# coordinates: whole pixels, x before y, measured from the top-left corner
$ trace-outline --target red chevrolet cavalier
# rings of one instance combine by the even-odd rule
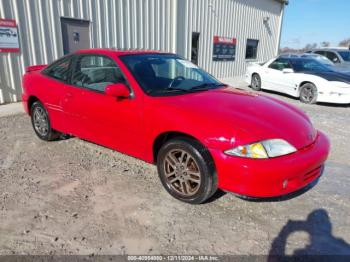
[[[157,165],[160,180],[167,191],[175,198],[190,203],[202,203],[215,193],[217,188],[250,197],[271,197],[283,195],[295,191],[304,187],[320,176],[323,165],[328,155],[330,146],[326,136],[315,129],[307,116],[297,108],[273,98],[258,94],[239,90],[225,85],[195,65],[174,54],[145,51],[120,51],[109,49],[93,49],[82,51],[66,56],[47,66],[43,65],[28,67],[23,79],[23,101],[25,109],[31,117],[34,130],[40,139],[47,140],[57,139],[61,134],[69,134],[116,150]]]

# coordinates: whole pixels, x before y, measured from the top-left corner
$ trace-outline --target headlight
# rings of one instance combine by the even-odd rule
[[[263,159],[286,155],[297,151],[296,148],[291,145],[286,141],[281,139],[270,139],[259,142],[241,146],[225,151],[225,153],[229,155],[250,158],[259,159]]]

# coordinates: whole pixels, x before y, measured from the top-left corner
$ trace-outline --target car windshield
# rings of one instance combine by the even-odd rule
[[[326,66],[314,59],[294,59],[290,61],[295,72],[309,71],[314,72],[328,72],[333,71],[328,67]]]
[[[343,59],[345,61],[350,62],[350,51],[340,51],[338,52]]]
[[[182,93],[202,91],[216,88],[224,85],[209,74],[204,71],[194,64],[175,55],[171,54],[133,54],[120,56],[121,59],[134,76],[143,90],[148,94],[153,96],[157,96]]]

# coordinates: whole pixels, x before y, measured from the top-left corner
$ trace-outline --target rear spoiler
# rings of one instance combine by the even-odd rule
[[[46,64],[42,64],[38,65],[30,66],[26,67],[26,73],[33,72],[33,71],[37,71],[41,70],[47,66]]]

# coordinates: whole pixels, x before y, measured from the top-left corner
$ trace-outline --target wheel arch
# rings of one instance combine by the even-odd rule
[[[40,101],[36,96],[32,95],[28,98],[27,108],[28,106],[28,112],[30,116],[31,114],[31,108],[34,103],[38,101]]]
[[[316,87],[317,87],[315,83],[309,80],[305,80],[307,81],[303,81],[299,84],[298,91],[300,96],[300,91],[303,85],[304,86],[306,84],[311,84],[315,86]]]
[[[193,136],[183,132],[177,131],[168,131],[160,134],[156,137],[153,143],[153,148],[152,146],[153,152],[153,163],[157,163],[157,159],[159,151],[163,144],[172,139],[179,137],[184,137],[195,140],[196,141],[200,143],[204,146],[202,142],[200,140]]]

